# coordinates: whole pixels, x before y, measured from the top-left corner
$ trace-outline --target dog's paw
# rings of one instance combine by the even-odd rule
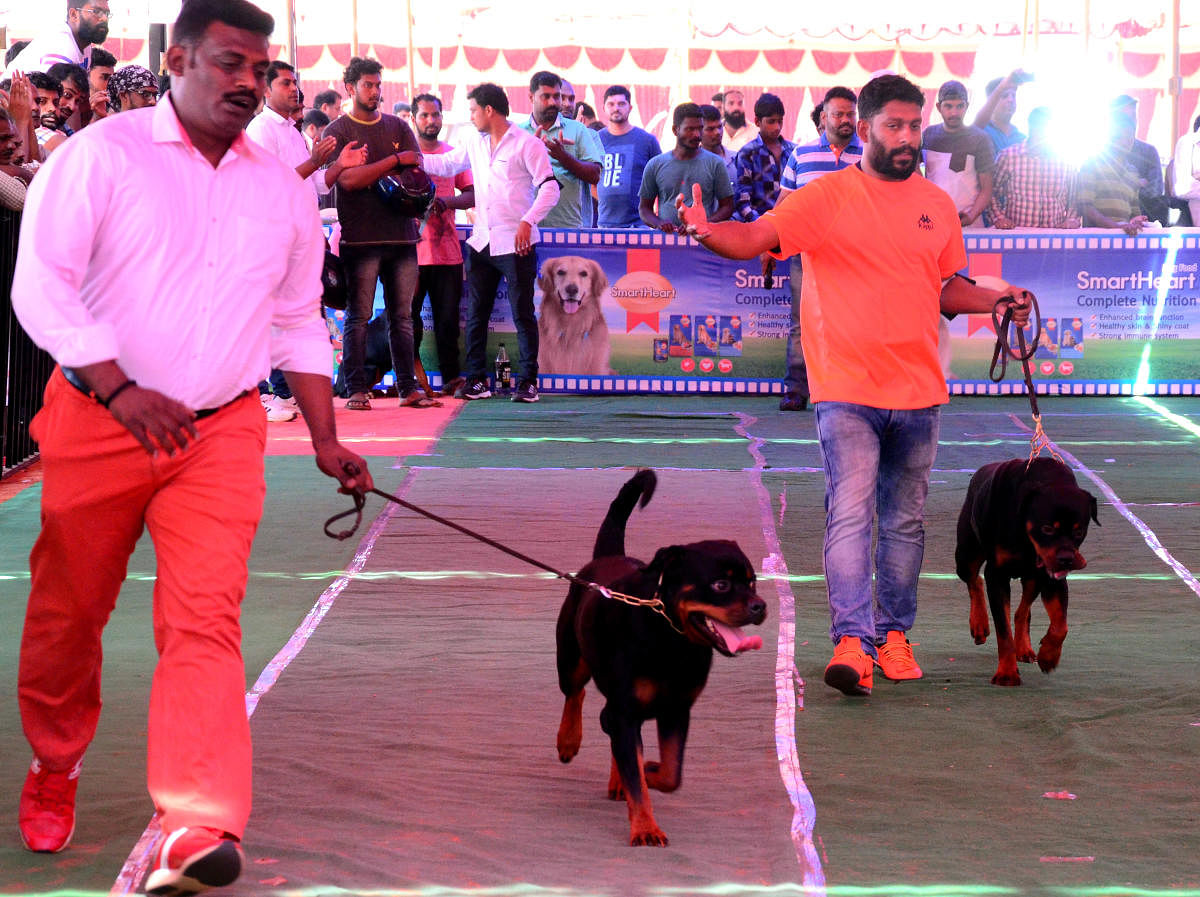
[[[626,798],[626,793],[624,787],[620,783],[614,784],[610,782],[607,791],[607,798],[614,801],[624,801]]]
[[[652,825],[647,828],[631,831],[630,846],[647,846],[666,847],[669,843],[668,839],[664,832],[655,825]]]
[[[1011,670],[1000,667],[990,681],[994,685],[1008,687],[1021,686],[1021,678],[1019,673],[1014,666]]]
[[[1057,667],[1060,661],[1062,646],[1043,639],[1038,653],[1036,658],[1039,668],[1045,673],[1049,673]]]
[[[1030,645],[1025,645],[1016,647],[1016,657],[1019,663],[1030,663],[1036,660],[1037,656]]]

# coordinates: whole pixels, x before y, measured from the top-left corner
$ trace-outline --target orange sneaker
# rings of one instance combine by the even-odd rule
[[[855,696],[865,696],[871,693],[873,682],[873,659],[863,651],[860,638],[844,635],[838,642],[831,660],[826,668],[824,678],[826,684],[841,691],[845,694]]]
[[[878,648],[878,658],[876,662],[887,679],[895,681],[921,679],[923,674],[913,655],[912,647],[903,631],[891,631],[887,633],[886,643]]]

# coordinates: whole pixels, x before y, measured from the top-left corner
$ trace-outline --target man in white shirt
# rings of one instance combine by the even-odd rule
[[[101,634],[126,574],[126,565],[143,528],[149,529],[158,560],[153,623],[159,658],[149,699],[147,777],[164,833],[144,886],[148,894],[182,894],[229,884],[239,876],[244,858],[239,843],[251,809],[251,753],[238,613],[248,577],[247,563],[265,492],[263,452],[266,424],[253,388],[272,364],[286,371],[311,433],[318,467],[352,493],[373,487],[364,460],[337,442],[331,399],[328,333],[318,314],[322,249],[316,204],[293,171],[249,141],[242,132],[263,93],[273,19],[245,0],[188,0],[174,26],[167,61],[173,87],[156,108],[124,112],[101,128],[87,128],[57,151],[30,185],[12,290],[13,308],[30,337],[59,361],[31,428],[40,444],[43,480],[41,532],[31,555],[31,584],[21,651],[17,699],[34,757],[20,800],[19,826],[27,848],[44,853],[62,851],[71,839],[79,768],[100,716]]]
[[[327,195],[343,170],[366,161],[365,149],[357,144],[347,144],[331,166],[322,168],[336,149],[337,140],[331,137],[316,141],[310,149],[303,135],[294,125],[293,116],[302,108],[299,87],[294,67],[284,61],[273,61],[268,68],[266,75],[267,90],[264,108],[247,126],[246,133],[249,138],[296,171],[297,175],[309,183],[316,197]],[[295,419],[300,412],[282,371],[273,368],[269,379],[259,384],[259,393],[269,422],[284,422]]]
[[[52,32],[37,36],[10,63],[7,70],[10,75],[14,70],[26,73],[37,71],[43,72],[56,63],[65,62],[88,67],[91,45],[101,44],[107,39],[110,14],[108,0],[67,0],[67,19]]]
[[[552,172],[549,153],[542,141],[508,121],[509,103],[502,87],[484,82],[468,93],[471,121],[479,133],[467,136],[463,145],[445,154],[419,156],[420,164],[429,174],[447,178],[470,168],[474,179],[476,216],[469,246],[465,383],[455,397],[479,399],[491,396],[486,376],[488,324],[501,278],[506,281],[520,351],[518,385],[511,400],[518,402],[537,402],[538,330],[534,306],[534,285],[538,269],[534,246],[539,240],[538,224],[558,201],[560,190]]]
[[[1187,201],[1193,226],[1200,226],[1200,116],[1193,123],[1192,131],[1181,136],[1177,142],[1173,155],[1171,193],[1175,198]]]

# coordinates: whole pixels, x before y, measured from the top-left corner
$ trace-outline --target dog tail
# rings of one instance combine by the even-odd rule
[[[654,492],[657,480],[654,470],[642,469],[623,485],[617,496],[613,501],[601,526],[594,547],[593,558],[625,555],[625,530],[627,521],[636,506],[646,507]]]

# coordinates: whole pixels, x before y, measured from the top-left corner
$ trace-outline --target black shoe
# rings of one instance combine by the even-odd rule
[[[512,402],[533,403],[539,401],[536,383],[532,381],[521,381],[518,386],[511,399]]]
[[[492,393],[486,380],[477,378],[473,378],[466,381],[455,393],[455,398],[460,398],[470,400],[490,398]]]
[[[780,399],[779,406],[779,410],[784,411],[802,411],[807,409],[808,405],[808,397],[804,395],[788,392]]]

